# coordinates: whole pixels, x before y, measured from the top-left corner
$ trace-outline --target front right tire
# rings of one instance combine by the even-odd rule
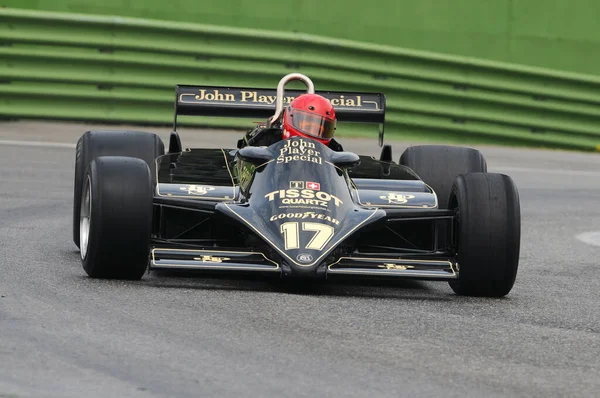
[[[151,173],[146,162],[138,158],[109,156],[99,157],[91,161],[83,178],[79,225],[79,237],[83,270],[91,277],[98,278],[131,279],[141,279],[147,269],[149,258],[150,237],[152,225],[153,189]]]

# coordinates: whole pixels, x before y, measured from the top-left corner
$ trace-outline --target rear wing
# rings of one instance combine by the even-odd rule
[[[176,131],[178,115],[259,118],[267,119],[273,116],[276,110],[277,90],[273,89],[221,87],[213,86],[200,86],[178,85],[176,91],[174,131]],[[383,126],[385,119],[385,109],[386,99],[383,93],[363,93],[349,92],[315,91],[329,100],[335,108],[336,116],[339,121],[380,124],[379,140],[381,146],[383,141]],[[284,107],[296,97],[307,92],[304,90],[285,90],[283,101]]]

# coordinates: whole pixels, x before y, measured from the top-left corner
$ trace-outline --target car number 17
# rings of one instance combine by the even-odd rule
[[[317,250],[321,251],[334,235],[334,228],[328,225],[311,222],[302,222],[302,231],[315,232],[315,234],[305,247],[307,249]],[[287,222],[280,225],[281,232],[284,236],[284,240],[285,250],[299,249],[300,245],[299,222]]]

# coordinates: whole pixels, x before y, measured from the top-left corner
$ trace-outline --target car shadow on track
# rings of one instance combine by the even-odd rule
[[[432,284],[421,281],[405,279],[388,279],[378,278],[372,279],[338,278],[326,281],[320,280],[302,281],[286,279],[282,279],[278,276],[267,276],[254,273],[225,273],[179,270],[161,270],[148,273],[139,281],[126,281],[130,289],[135,286],[152,287],[162,289],[190,289],[224,291],[240,291],[285,294],[339,297],[357,297],[387,299],[447,301],[457,297],[448,290],[435,289]],[[81,268],[78,249],[68,252]],[[81,278],[89,279],[82,270]],[[435,283],[445,285],[444,281]],[[95,282],[103,282],[94,278]]]
[[[283,280],[278,277],[267,277],[255,274],[222,274],[182,271],[153,271],[150,276],[144,276],[146,284],[157,288],[178,289],[221,290],[250,291],[302,295],[341,297],[355,297],[424,300],[448,300],[448,295],[432,288],[429,284],[419,281],[412,280],[366,279],[361,280],[351,279],[342,279],[326,281],[313,281]]]

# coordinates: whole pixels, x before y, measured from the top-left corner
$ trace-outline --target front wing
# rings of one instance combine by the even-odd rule
[[[416,210],[396,209],[383,209],[387,215],[377,222],[380,229],[404,223],[426,222],[436,226],[431,230],[433,246],[428,249],[382,250],[361,250],[354,246],[352,250],[336,250],[318,266],[318,274],[330,277],[341,275],[352,277],[364,277],[371,276],[439,280],[457,279],[459,266],[454,254],[444,242],[450,242],[453,234],[453,226],[454,212],[450,210],[430,209]],[[254,249],[249,249],[244,244],[237,247],[220,247],[213,242],[205,242],[181,239],[164,239],[158,234],[153,235],[150,263],[150,270],[176,269],[183,270],[256,272],[271,274],[283,274],[281,258],[273,253]],[[156,211],[166,208],[200,212],[207,216],[215,215],[216,202],[189,200],[179,198],[155,197],[154,202]],[[352,235],[345,240],[352,240]],[[339,246],[343,246],[345,242],[341,242]]]

